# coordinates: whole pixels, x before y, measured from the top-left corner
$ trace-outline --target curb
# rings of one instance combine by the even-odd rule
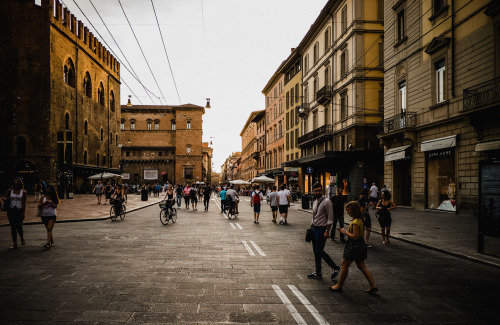
[[[76,219],[72,219],[56,220],[56,223],[67,223],[78,222],[97,221],[101,221],[106,220],[111,218],[107,215],[106,217],[94,218]],[[149,203],[146,205],[138,207],[132,209],[127,211],[127,213],[133,212],[138,210],[152,206],[159,203],[160,202],[157,202],[153,203]],[[43,224],[43,222],[39,221],[31,221],[33,222],[29,222],[23,223],[23,226],[32,225],[36,225]],[[7,224],[9,223],[0,225],[0,227],[6,227],[11,225]]]
[[[414,241],[404,238],[393,236],[395,235],[390,235],[389,238],[400,241],[420,247],[438,252],[455,257],[474,262],[499,269],[500,269],[500,264],[493,262],[483,260],[479,258],[461,253],[454,252],[447,250],[431,246],[430,245]],[[306,212],[312,214],[312,211],[307,210],[303,209],[298,209],[299,211]],[[372,229],[371,232],[381,235],[381,232]],[[349,223],[345,223],[346,226]]]

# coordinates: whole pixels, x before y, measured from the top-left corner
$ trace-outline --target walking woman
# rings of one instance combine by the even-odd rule
[[[338,228],[341,234],[345,234],[348,238],[344,251],[341,268],[340,277],[338,283],[335,285],[328,288],[332,291],[341,291],[344,283],[348,275],[348,269],[354,260],[357,266],[362,272],[367,279],[370,285],[369,289],[365,290],[366,293],[373,293],[378,291],[371,273],[365,265],[364,261],[367,257],[367,251],[364,239],[364,226],[363,215],[359,204],[355,201],[351,201],[346,206],[346,213],[353,219],[347,231],[343,228]]]
[[[4,197],[4,200],[7,200],[7,214],[11,229],[12,240],[13,242],[10,248],[15,250],[17,247],[17,236],[18,232],[21,240],[21,244],[25,246],[25,242],[23,234],[23,221],[25,217],[25,213],[26,205],[27,194],[23,186],[22,180],[19,178],[15,178],[13,182],[13,186],[7,191]]]
[[[55,224],[57,215],[56,208],[60,201],[56,191],[53,185],[47,185],[46,191],[40,200],[38,205],[42,208],[42,212],[41,217],[47,231],[47,241],[44,247],[48,249],[54,245],[53,233],[53,229]]]
[[[381,191],[381,200],[377,203],[376,210],[376,215],[377,213],[379,223],[381,227],[381,231],[383,242],[383,244],[390,244],[389,235],[390,237],[390,229],[392,221],[391,214],[391,210],[397,207],[391,199],[391,195],[389,191]]]

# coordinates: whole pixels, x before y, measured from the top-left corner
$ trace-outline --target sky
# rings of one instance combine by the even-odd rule
[[[233,152],[241,151],[241,140],[240,133],[250,113],[264,108],[265,99],[262,90],[280,65],[298,45],[328,0],[87,0],[62,0],[72,13],[88,27],[101,42],[121,63],[121,105],[126,104],[130,94],[132,104],[157,105],[161,103],[169,105],[192,104],[205,106],[206,98],[210,98],[211,108],[206,110],[203,119],[203,142],[212,142],[214,171],[219,172],[224,161]]]

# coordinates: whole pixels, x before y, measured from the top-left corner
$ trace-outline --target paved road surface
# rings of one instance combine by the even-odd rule
[[[269,212],[265,212],[258,225],[254,224],[247,198],[242,201],[240,218],[228,220],[221,215],[212,200],[209,212],[180,210],[177,223],[164,226],[159,221],[159,208],[155,206],[129,213],[123,221],[112,222],[108,220],[57,224],[54,230],[55,246],[49,250],[43,249],[45,231],[42,225],[25,225],[27,245],[16,250],[5,249],[10,245],[10,227],[0,227],[0,317],[2,324],[106,324],[117,323],[144,324],[378,324],[382,323],[405,324],[496,324],[495,308],[500,302],[500,270],[397,241],[388,247],[374,241],[367,263],[380,290],[377,295],[367,295],[362,291],[369,287],[361,272],[352,266],[343,293],[331,293],[326,288],[333,283],[326,277],[322,280],[309,280],[305,276],[313,270],[314,262],[310,243],[303,241],[304,233],[312,215],[292,209],[287,227],[273,224]],[[329,240],[326,251],[340,264],[343,245]]]

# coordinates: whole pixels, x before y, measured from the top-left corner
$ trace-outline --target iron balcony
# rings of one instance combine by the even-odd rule
[[[384,120],[379,124],[379,134],[385,134],[390,133],[408,128],[412,128],[416,127],[416,113],[412,112],[405,112]]]
[[[296,145],[301,146],[308,142],[315,141],[320,141],[327,137],[328,137],[332,135],[334,130],[333,125],[329,124],[326,124],[298,138],[298,143]]]
[[[474,110],[480,108],[489,106],[497,103],[500,99],[500,77],[481,83],[469,88],[463,90],[463,110],[466,111]]]

